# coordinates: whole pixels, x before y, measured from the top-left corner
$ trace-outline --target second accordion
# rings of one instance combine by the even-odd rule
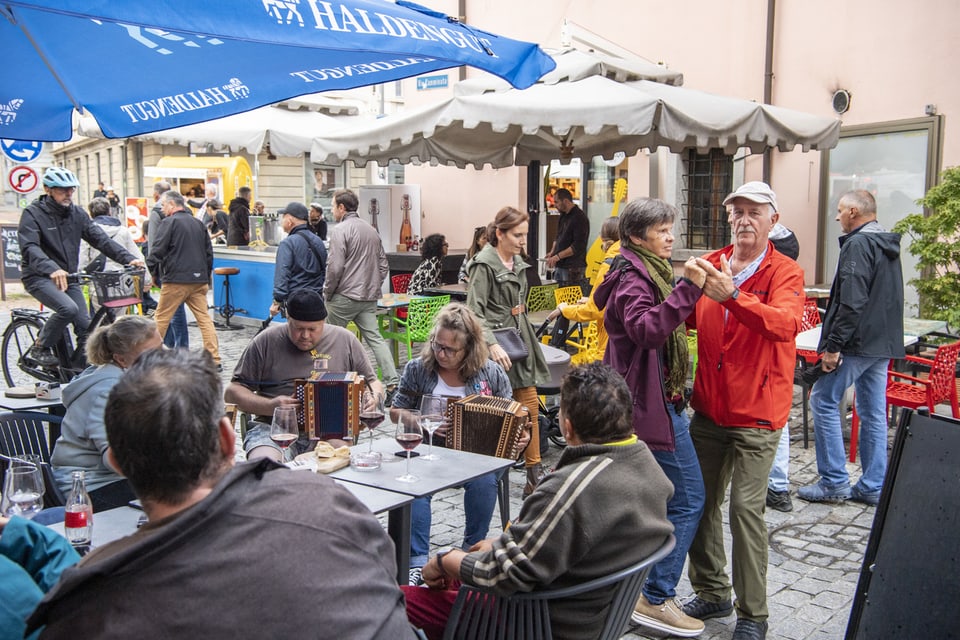
[[[299,379],[295,380],[293,397],[299,401],[297,414],[299,426],[311,439],[325,440],[352,437],[355,443],[359,429],[359,417],[361,410],[361,394],[364,387],[364,377],[354,372],[325,372],[310,380]]]
[[[515,460],[520,453],[519,444],[528,421],[528,411],[525,406],[511,399],[489,396],[471,395],[449,403],[448,410],[452,425],[446,441],[447,448]]]

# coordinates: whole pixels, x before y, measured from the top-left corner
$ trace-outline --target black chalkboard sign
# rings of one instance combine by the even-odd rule
[[[14,225],[0,225],[0,237],[3,255],[3,275],[5,280],[11,281],[18,281],[21,277],[21,255],[18,237],[18,226]]]
[[[945,640],[959,638],[957,596],[960,591],[960,556],[957,552],[957,534],[960,529],[960,467],[957,462],[960,451],[960,421],[942,415],[924,415],[905,410],[899,424],[880,499],[866,551],[846,634],[846,640],[871,640],[876,638],[929,639]]]

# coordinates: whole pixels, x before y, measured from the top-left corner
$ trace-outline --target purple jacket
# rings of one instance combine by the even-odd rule
[[[701,289],[686,281],[680,281],[663,303],[658,303],[657,288],[641,260],[626,247],[620,253],[632,267],[619,269],[616,263],[598,286],[594,298],[598,307],[605,308],[604,320],[609,339],[603,361],[615,369],[624,377],[633,397],[633,428],[638,437],[652,450],[674,451],[675,445],[671,419],[667,411],[660,351],[671,333],[691,315],[702,293]]]

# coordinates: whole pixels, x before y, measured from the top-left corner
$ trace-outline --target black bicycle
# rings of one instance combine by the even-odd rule
[[[85,353],[74,345],[69,328],[66,328],[54,348],[59,361],[57,365],[47,367],[39,364],[25,356],[36,341],[51,312],[24,308],[12,309],[11,324],[4,330],[0,350],[0,362],[6,384],[10,387],[19,386],[33,386],[36,380],[51,382],[67,383],[85,369],[87,365]],[[145,272],[143,268],[129,267],[121,271],[68,274],[69,283],[92,284],[99,306],[94,313],[89,328],[90,333],[100,326],[110,324],[128,308],[141,303],[141,286]]]

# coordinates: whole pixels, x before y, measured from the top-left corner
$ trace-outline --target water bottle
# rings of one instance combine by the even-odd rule
[[[72,486],[66,500],[65,511],[65,521],[64,528],[66,537],[73,547],[82,555],[89,551],[92,539],[93,519],[92,503],[85,485],[85,471],[73,471],[72,476]]]

